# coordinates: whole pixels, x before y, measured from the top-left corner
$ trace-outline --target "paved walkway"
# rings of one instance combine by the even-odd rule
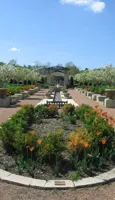
[[[108,113],[109,116],[113,116],[115,119],[115,108],[105,108],[105,107],[100,105],[98,102],[94,101],[91,99],[90,99],[84,95],[79,92],[80,91],[70,89],[69,92],[72,97],[77,104],[78,102],[78,105],[85,104],[87,104],[93,107],[97,106],[95,105],[99,105],[99,106],[103,111]]]
[[[42,89],[36,93],[35,94],[30,96],[27,98],[23,100],[21,100],[15,105],[11,106],[8,108],[0,108],[0,123],[7,121],[9,117],[10,117],[17,112],[17,111],[20,107],[21,105],[26,104],[30,104],[35,105],[41,101],[45,96],[45,95],[48,90],[49,89]]]

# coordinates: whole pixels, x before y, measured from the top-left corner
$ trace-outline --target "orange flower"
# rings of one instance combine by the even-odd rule
[[[105,113],[102,113],[102,116],[107,117],[107,112],[103,112]]]
[[[115,119],[111,116],[108,118],[113,121]]]
[[[40,145],[42,141],[40,139],[38,140],[37,141],[38,145]]]
[[[98,108],[100,106],[96,105],[95,108]]]
[[[96,135],[100,135],[100,134],[99,130],[97,133],[96,131]]]
[[[103,145],[106,144],[107,141],[104,139],[102,140],[101,141],[101,142]]]
[[[84,142],[84,146],[86,149],[89,145],[88,142]]]
[[[32,152],[34,149],[34,147],[29,147],[30,152]]]
[[[113,124],[110,124],[111,127],[113,127]]]
[[[75,147],[77,146],[78,142],[76,141],[74,141],[73,144]]]

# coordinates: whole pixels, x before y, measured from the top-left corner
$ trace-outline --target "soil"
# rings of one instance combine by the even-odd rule
[[[56,131],[63,130],[63,134],[64,136],[68,136],[68,135],[71,131],[75,131],[79,128],[81,128],[81,130],[84,126],[83,122],[82,122],[79,120],[76,121],[76,124],[72,124],[67,120],[61,120],[63,119],[56,117],[58,118],[54,118],[44,119],[43,118],[42,123],[38,124],[32,124],[32,127],[31,125],[30,130],[33,130],[31,131],[35,130],[36,133],[40,135],[40,137],[46,136],[50,133],[52,133],[52,134],[56,132]]]

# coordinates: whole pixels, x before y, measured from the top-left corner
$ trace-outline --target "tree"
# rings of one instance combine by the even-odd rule
[[[0,67],[2,64],[2,66],[6,64],[4,62],[0,62]]]
[[[68,62],[67,64],[66,62],[65,69],[66,67],[69,71],[68,74],[72,76],[75,76],[78,72],[79,74],[79,69],[74,63],[70,62]]]
[[[16,66],[17,65],[17,61],[15,59],[11,59],[13,60],[10,60],[8,64],[14,66]]]
[[[72,89],[74,85],[74,80],[72,76],[71,76],[69,81],[69,85]]]

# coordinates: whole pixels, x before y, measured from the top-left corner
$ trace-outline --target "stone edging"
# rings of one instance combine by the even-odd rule
[[[107,172],[106,172],[94,177],[83,178],[83,179],[77,181],[65,180],[47,180],[49,181],[44,180],[31,178],[13,174],[4,170],[0,169],[0,180],[19,185],[33,187],[47,189],[57,188],[60,189],[77,188],[87,187],[91,186],[95,186],[100,184],[104,184],[115,180],[115,168],[113,168],[113,169]]]

